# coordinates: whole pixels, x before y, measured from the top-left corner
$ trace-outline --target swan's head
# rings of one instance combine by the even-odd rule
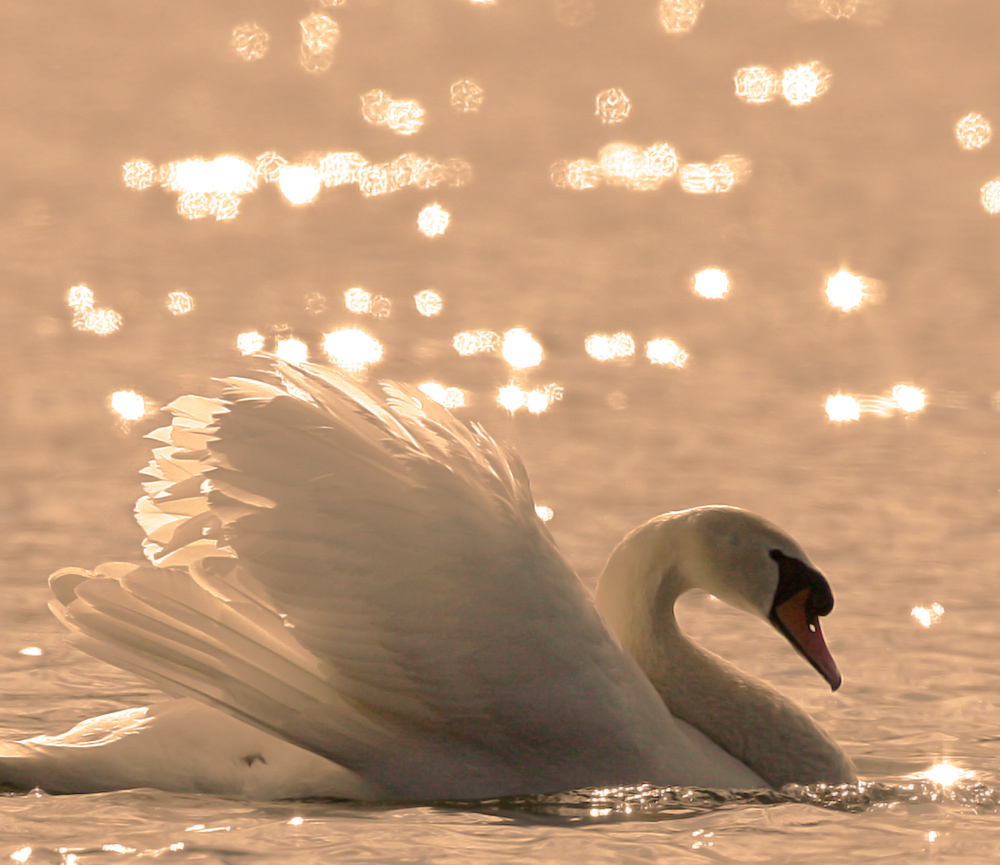
[[[841,685],[841,675],[823,639],[819,618],[830,613],[833,607],[833,594],[825,578],[811,563],[802,549],[791,537],[763,518],[741,509],[722,506],[707,506],[667,516],[685,524],[681,536],[681,566],[684,580],[692,587],[704,589],[729,604],[763,618],[775,627],[835,690]]]
[[[733,606],[758,616],[774,626],[836,691],[842,678],[823,638],[818,618],[831,612],[834,600],[828,583],[793,539],[762,517],[728,506],[709,506],[661,515],[638,528],[623,540],[613,553],[598,584],[597,605],[614,632],[627,644],[643,638],[642,609],[673,622],[673,606],[678,596],[691,589],[702,589]]]

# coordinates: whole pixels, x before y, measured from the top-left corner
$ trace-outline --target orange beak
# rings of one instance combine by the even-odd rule
[[[823,677],[835,692],[841,684],[842,678],[837,666],[825,643],[819,623],[819,617],[808,610],[811,593],[810,588],[804,588],[773,608],[771,621],[789,641]]]

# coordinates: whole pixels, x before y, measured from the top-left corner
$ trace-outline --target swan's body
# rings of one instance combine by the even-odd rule
[[[81,648],[188,699],[90,720],[61,737],[42,737],[0,747],[0,782],[67,792],[137,786],[209,791],[261,798],[319,795],[374,799],[478,798],[628,783],[733,788],[853,780],[851,762],[823,731],[787,699],[694,646],[677,628],[672,605],[681,592],[698,586],[775,624],[836,688],[840,678],[819,633],[817,617],[833,606],[829,589],[795,542],[762,519],[733,508],[713,507],[665,515],[637,529],[615,549],[598,586],[597,607],[559,554],[536,514],[522,463],[477,428],[468,428],[422,395],[392,386],[376,397],[326,368],[277,364],[275,383],[232,378],[222,401],[186,396],[172,404],[173,425],[152,435],[160,441],[136,515],[147,533],[147,566],[107,564],[93,573],[70,568],[53,575],[53,609]]]

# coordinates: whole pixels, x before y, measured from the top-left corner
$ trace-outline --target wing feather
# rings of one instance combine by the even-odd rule
[[[271,374],[225,380],[222,400],[186,396],[172,403],[173,425],[158,432],[146,495],[136,506],[151,566],[124,572],[118,565],[94,575],[72,570],[54,575],[55,612],[76,634],[81,646],[97,656],[149,677],[174,693],[190,694],[330,758],[397,793],[434,792],[426,775],[453,779],[482,772],[493,788],[546,789],[543,777],[563,778],[596,739],[619,767],[622,751],[639,753],[628,724],[636,687],[652,701],[642,711],[663,712],[662,704],[607,634],[581,584],[561,557],[536,513],[523,464],[478,427],[465,425],[418,391],[394,384],[369,392],[328,367],[277,362]],[[525,753],[541,753],[535,767]]]

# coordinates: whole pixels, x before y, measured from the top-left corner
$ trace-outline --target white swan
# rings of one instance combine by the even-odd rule
[[[628,783],[729,788],[854,780],[852,763],[826,733],[788,699],[692,644],[678,629],[672,607],[680,593],[698,587],[775,625],[835,689],[841,680],[817,624],[833,607],[830,589],[793,539],[760,518],[735,508],[708,507],[663,515],[636,529],[615,548],[600,580],[595,606],[537,518],[522,462],[476,426],[466,427],[421,393],[390,384],[371,394],[327,367],[279,363],[258,379],[228,379],[222,400],[185,396],[172,403],[173,424],[150,435],[162,443],[146,471],[153,477],[137,507],[150,566],[108,563],[91,572],[68,568],[52,576],[53,608],[78,647],[147,678],[181,699],[88,720],[65,734],[0,745],[0,783],[70,792],[144,786],[272,798],[318,795],[370,799],[470,799]]]

